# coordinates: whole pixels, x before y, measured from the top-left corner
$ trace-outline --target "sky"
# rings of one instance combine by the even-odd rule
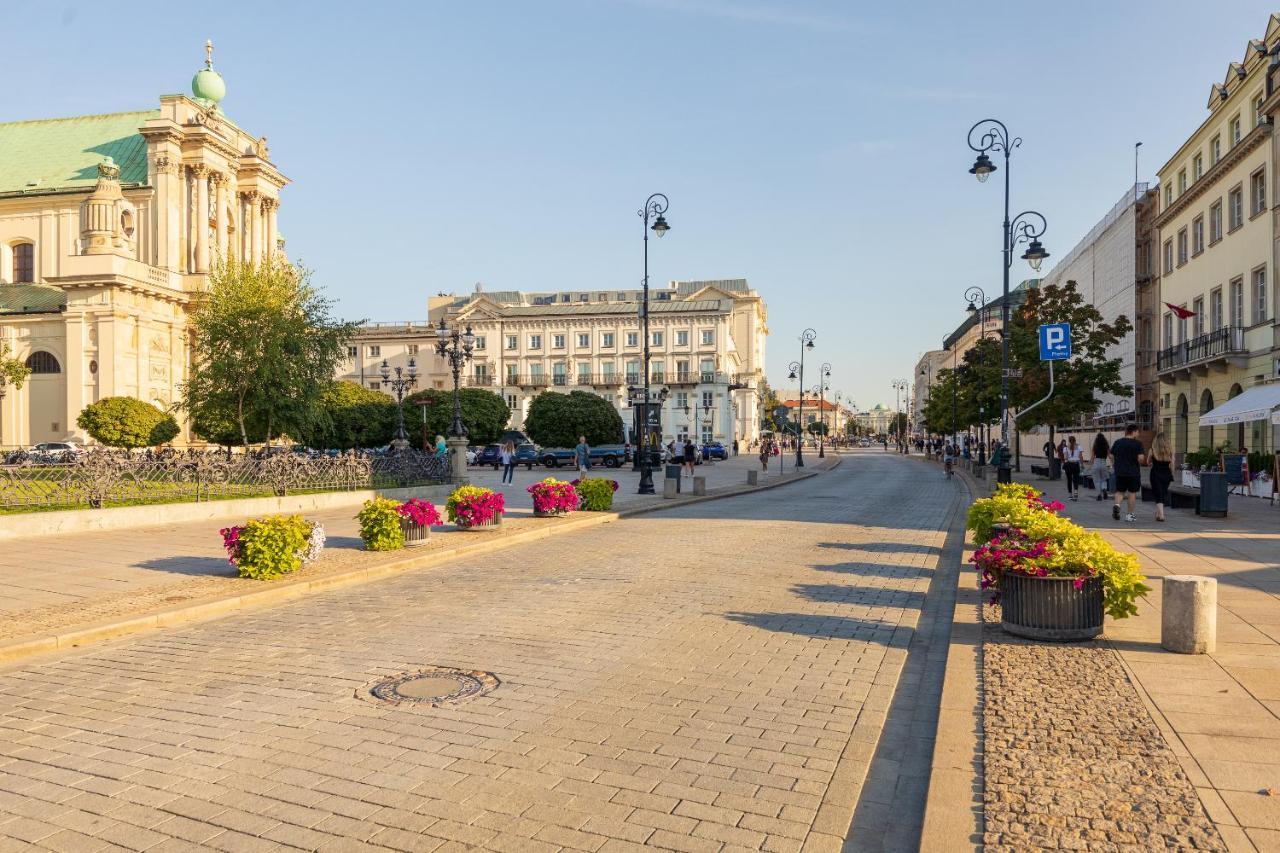
[[[1238,0],[1081,0],[1072,3],[830,2],[811,0],[491,0],[480,2],[225,2],[188,8],[143,0],[112,11],[98,3],[5,0],[6,20],[23,22],[23,38],[8,38],[0,58],[0,121],[152,108],[160,94],[189,91],[209,37],[228,90],[221,107],[240,127],[268,137],[274,163],[294,182],[282,194],[280,225],[290,255],[310,266],[345,318],[384,321],[424,319],[428,294],[486,289],[608,289],[638,286],[643,275],[640,207],[653,191],[668,195],[671,232],[649,246],[652,281],[745,277],[767,302],[767,376],[782,388],[804,328],[817,332],[807,364],[831,363],[831,387],[860,408],[894,402],[893,380],[910,379],[916,361],[965,319],[963,291],[976,283],[990,296],[1000,293],[1002,184],[975,182],[965,134],[980,119],[997,116],[1023,141],[1012,163],[1013,211],[1032,208],[1047,216],[1049,261],[1064,257],[1134,181],[1133,143],[1141,141],[1140,179],[1148,181],[1205,117],[1209,88],[1267,27],[1268,7]],[[1032,272],[1015,260],[1014,283]]]

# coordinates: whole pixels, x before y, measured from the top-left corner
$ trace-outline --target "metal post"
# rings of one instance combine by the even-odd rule
[[[654,193],[647,200],[639,213],[642,219],[644,266],[642,311],[642,325],[644,337],[643,352],[643,369],[644,373],[642,428],[639,444],[639,451],[641,455],[639,494],[654,494],[652,462],[648,448],[649,423],[651,406],[649,292],[648,247],[648,233],[650,229],[650,214],[657,216],[652,228],[660,237],[669,229],[663,215],[668,207],[667,197],[660,193]]]

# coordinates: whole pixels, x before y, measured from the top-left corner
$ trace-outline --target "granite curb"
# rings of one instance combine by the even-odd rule
[[[148,613],[109,620],[52,634],[34,636],[0,643],[0,665],[9,665],[34,656],[66,650],[159,628],[218,617],[239,611],[267,606],[328,590],[365,583],[404,572],[430,567],[462,557],[485,554],[512,546],[629,518],[698,503],[765,491],[803,481],[839,467],[843,459],[837,456],[835,461],[823,468],[792,475],[776,482],[752,486],[727,487],[701,496],[687,496],[655,504],[612,512],[583,514],[587,516],[540,530],[528,530],[373,566],[360,568],[308,580],[288,581],[257,591],[237,595],[217,596]]]

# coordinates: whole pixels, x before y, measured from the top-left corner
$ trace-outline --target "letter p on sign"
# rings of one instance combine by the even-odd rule
[[[1065,360],[1071,357],[1071,346],[1070,325],[1066,323],[1059,323],[1039,326],[1039,337],[1040,357],[1041,361]]]

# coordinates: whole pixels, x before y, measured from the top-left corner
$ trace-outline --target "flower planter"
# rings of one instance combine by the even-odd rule
[[[401,528],[404,534],[405,547],[412,547],[424,545],[428,542],[430,534],[430,526],[418,524],[407,518],[401,518]]]
[[[502,523],[503,514],[499,513],[496,517],[488,521],[476,523],[465,523],[461,521],[456,522],[456,527],[460,530],[481,531],[494,530],[500,527]]]
[[[567,511],[543,511],[535,510],[533,513],[534,517],[541,518],[563,517],[569,514]]]
[[[1001,627],[1009,633],[1030,639],[1056,641],[1078,641],[1092,639],[1102,633],[1104,616],[1102,580],[1097,577],[1086,578],[1078,590],[1075,585],[1076,579],[1068,577],[1036,577],[1007,571],[1000,581]]]

